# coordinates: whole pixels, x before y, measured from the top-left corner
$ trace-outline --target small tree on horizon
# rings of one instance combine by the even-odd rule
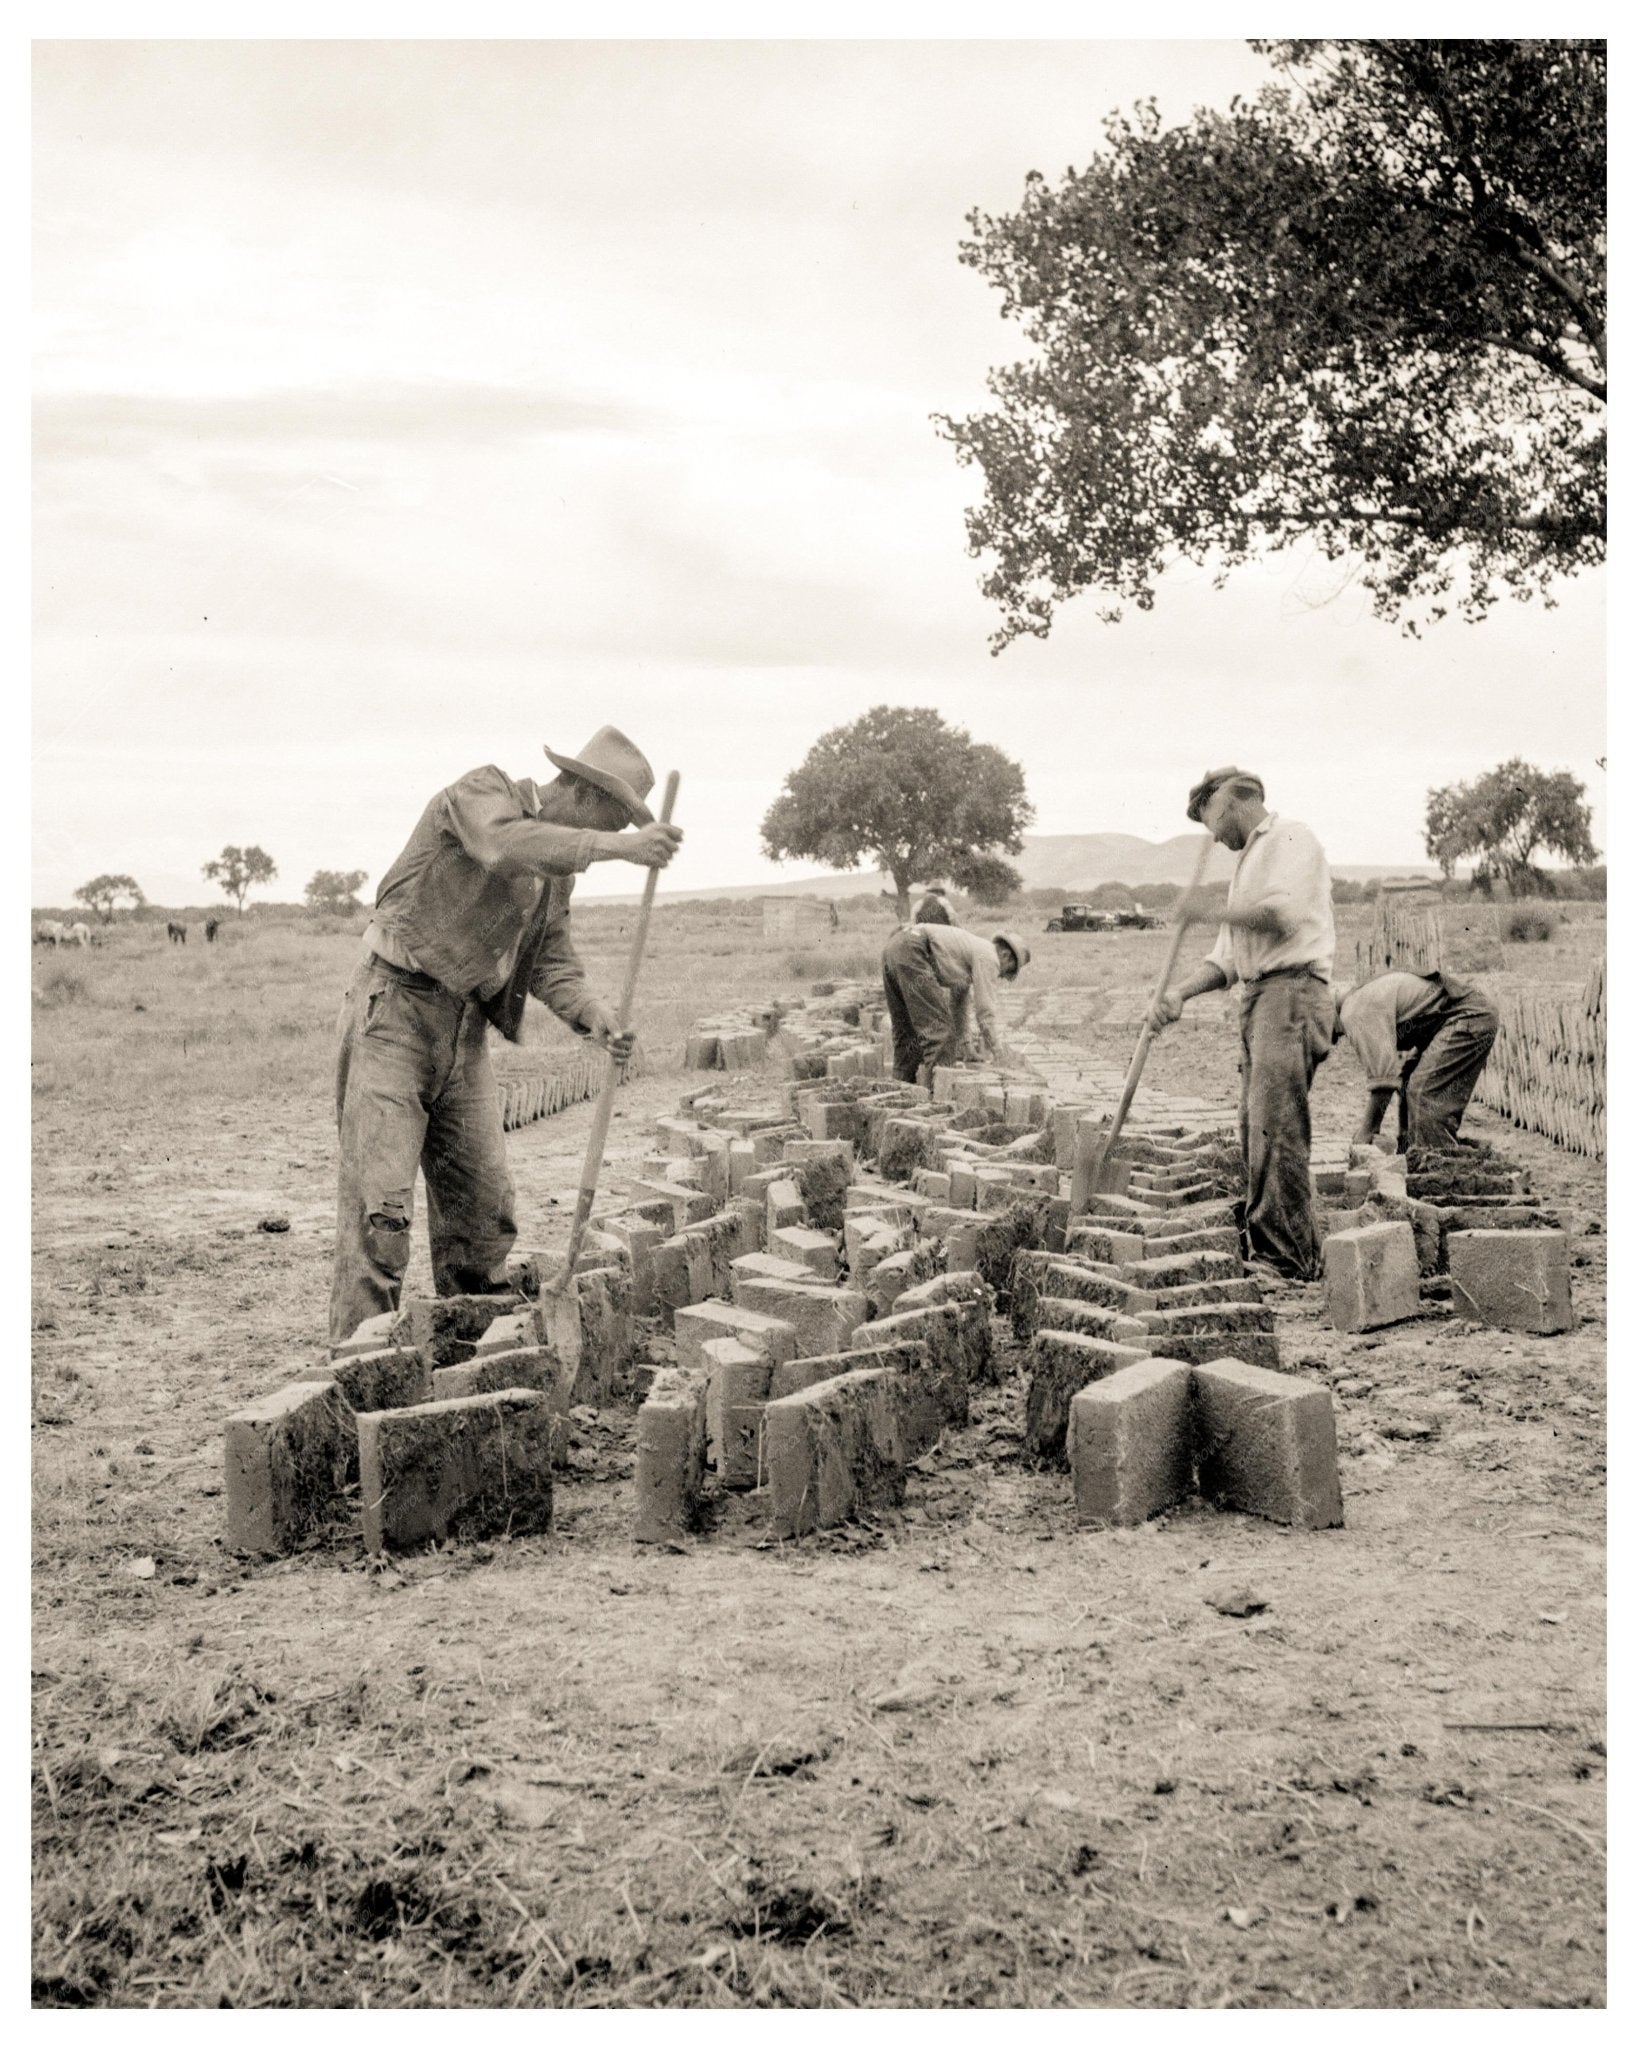
[[[133,878],[124,874],[103,874],[73,890],[74,899],[90,908],[103,923],[111,923],[119,900],[127,898],[133,911],[144,904],[145,898],[142,890]]]
[[[1469,782],[1428,791],[1426,804],[1425,847],[1447,880],[1460,859],[1474,862],[1474,882],[1483,889],[1502,878],[1514,897],[1545,892],[1545,878],[1533,861],[1538,849],[1553,852],[1577,867],[1590,867],[1599,854],[1591,839],[1591,808],[1584,802],[1585,786],[1565,770],[1548,773],[1515,757]]]
[[[241,847],[226,845],[219,857],[204,864],[202,870],[203,879],[217,884],[228,897],[235,901],[239,917],[243,917],[245,897],[251,887],[266,884],[277,877],[277,867],[271,857],[257,846]]]
[[[305,888],[304,896],[310,911],[337,915],[352,915],[362,909],[356,894],[367,879],[367,871],[359,870],[345,871],[317,870]]]
[[[1034,819],[1021,768],[993,746],[976,742],[933,709],[877,706],[852,723],[820,736],[762,820],[762,844],[768,858],[815,860],[837,869],[853,869],[870,858],[892,882],[900,920],[910,918],[912,889],[938,879],[993,903],[1015,894],[1022,878],[999,856],[1021,852],[1023,828]]]

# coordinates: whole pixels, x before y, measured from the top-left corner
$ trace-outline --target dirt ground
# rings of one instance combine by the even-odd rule
[[[248,1568],[221,1547],[221,1422],[320,1353],[333,1207],[327,1032],[355,940],[259,935],[199,967],[132,944],[80,963],[81,991],[37,1003],[34,1406],[34,2001],[50,2005],[1577,2007],[1604,2002],[1604,1258],[1602,1169],[1476,1112],[1473,1120],[1575,1223],[1577,1330],[1561,1339],[1499,1339],[1432,1303],[1421,1319],[1363,1339],[1328,1331],[1311,1288],[1281,1303],[1282,1355],[1336,1391],[1347,1527],[1315,1536],[1193,1506],[1135,1532],[1076,1533],[1067,1477],[1020,1463],[1023,1380],[1016,1372],[913,1474],[904,1510],[800,1544],[771,1545],[755,1496],[729,1501],[713,1530],[675,1552],[629,1541],[630,1413],[586,1414],[551,1536],[370,1563],[354,1543]],[[796,984],[780,955],[678,937],[657,947],[653,1072],[622,1094],[610,1156],[612,1183],[681,1089],[674,1044],[688,1014]],[[1026,1016],[1119,1059],[1163,938],[1096,954],[1046,940]],[[584,1106],[512,1136],[526,1240],[562,1236],[590,1111]],[[1220,1095],[1233,1083],[1228,1023],[1207,1004],[1156,1051],[1155,1085]],[[1319,1128],[1346,1128],[1359,1083],[1333,1059],[1315,1091]]]

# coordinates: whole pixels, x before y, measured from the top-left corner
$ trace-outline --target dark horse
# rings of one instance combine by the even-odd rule
[[[187,930],[186,924],[175,921],[168,921],[166,926],[168,939],[171,943],[186,944]]]

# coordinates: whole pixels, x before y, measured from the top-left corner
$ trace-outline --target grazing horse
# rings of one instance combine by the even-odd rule
[[[215,942],[220,920],[213,917],[206,920],[204,926],[204,934],[207,942]]]
[[[32,943],[39,944],[49,943],[54,947],[61,947],[66,929],[61,922],[53,920],[44,920],[35,927]]]
[[[78,945],[82,948],[89,948],[92,942],[92,935],[90,929],[82,920],[68,927],[64,934],[64,940]]]
[[[177,921],[167,921],[167,934],[169,942],[186,944],[187,928],[185,924]]]

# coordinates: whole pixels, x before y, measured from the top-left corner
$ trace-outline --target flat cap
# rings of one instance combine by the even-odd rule
[[[1186,814],[1191,821],[1201,822],[1203,809],[1216,789],[1228,781],[1243,780],[1255,783],[1260,799],[1266,795],[1261,777],[1232,765],[1208,771],[1192,788],[1189,795]]]

